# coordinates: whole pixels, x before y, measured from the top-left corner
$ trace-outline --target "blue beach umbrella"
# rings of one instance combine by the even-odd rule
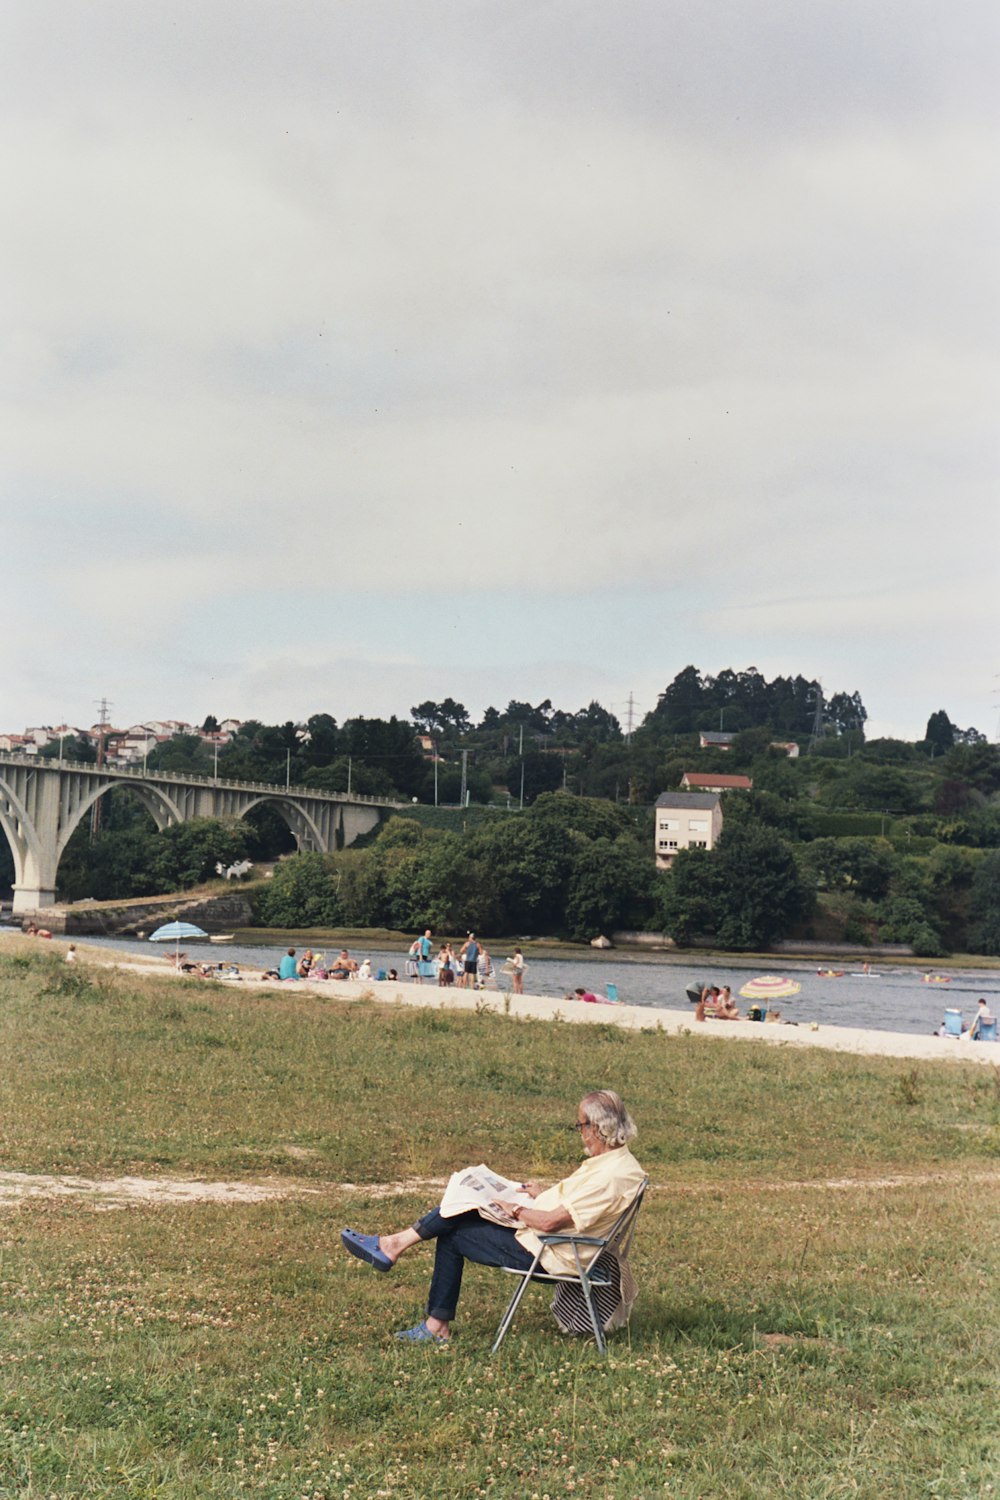
[[[163,925],[150,935],[149,942],[175,942],[175,964],[178,960],[181,940],[200,939],[208,937],[207,932],[194,924],[180,921],[176,921]]]
[[[204,938],[208,936],[207,932],[193,924],[179,921],[175,921],[161,926],[150,936],[149,941],[154,942],[166,942],[200,938]]]

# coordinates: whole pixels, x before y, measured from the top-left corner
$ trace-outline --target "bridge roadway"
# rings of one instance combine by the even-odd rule
[[[264,783],[227,781],[211,777],[91,765],[61,760],[41,760],[0,751],[0,824],[13,853],[15,869],[13,913],[34,911],[54,904],[59,861],[73,832],[102,796],[122,786],[136,794],[160,829],[197,818],[242,818],[255,806],[268,802],[285,819],[300,849],[326,853],[345,847],[377,825],[384,812],[406,805],[381,799]]]

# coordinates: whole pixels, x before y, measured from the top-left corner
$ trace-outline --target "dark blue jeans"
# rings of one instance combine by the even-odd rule
[[[519,1244],[512,1229],[485,1220],[475,1210],[453,1217],[443,1217],[435,1207],[413,1226],[422,1239],[437,1239],[435,1260],[427,1306],[427,1314],[448,1323],[454,1318],[460,1293],[465,1260],[492,1266],[528,1270],[535,1256]]]

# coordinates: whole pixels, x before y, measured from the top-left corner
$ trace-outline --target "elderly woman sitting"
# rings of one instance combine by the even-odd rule
[[[637,1129],[618,1094],[601,1089],[586,1095],[579,1105],[576,1126],[587,1158],[573,1174],[547,1189],[538,1183],[524,1184],[533,1206],[504,1205],[518,1223],[516,1230],[488,1221],[474,1210],[445,1218],[437,1207],[403,1231],[378,1237],[344,1229],[341,1236],[345,1250],[383,1272],[389,1272],[401,1254],[424,1240],[436,1239],[435,1258],[425,1321],[395,1336],[413,1342],[447,1342],[458,1302],[465,1261],[528,1271],[541,1244],[537,1235],[562,1231],[600,1236],[610,1230],[640,1188],[645,1174],[627,1146]],[[574,1252],[570,1245],[547,1246],[542,1254],[541,1269],[553,1272],[575,1270]]]

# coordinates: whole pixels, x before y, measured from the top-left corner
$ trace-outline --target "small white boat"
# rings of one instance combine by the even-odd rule
[[[213,943],[231,943],[235,941],[235,934],[214,934],[209,936],[209,941]]]

